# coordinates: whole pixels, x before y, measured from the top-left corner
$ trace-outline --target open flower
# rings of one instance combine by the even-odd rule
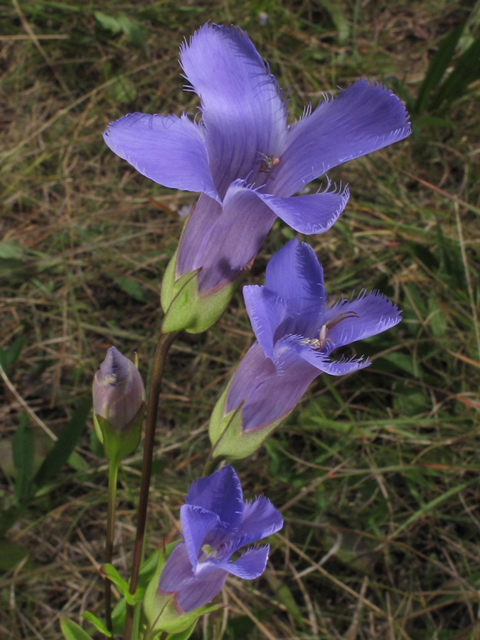
[[[263,495],[251,503],[244,503],[240,481],[232,466],[226,466],[210,476],[199,480],[193,484],[180,511],[183,539],[174,549],[163,568],[157,590],[158,595],[174,594],[174,603],[179,614],[188,613],[211,601],[221,590],[229,574],[245,579],[254,579],[260,576],[266,568],[270,545],[248,548],[237,560],[231,561],[231,556],[241,548],[256,542],[280,530],[283,525],[282,516]]]
[[[400,311],[386,298],[377,292],[361,292],[359,296],[350,300],[341,299],[333,304],[327,304],[327,296],[323,283],[323,271],[311,246],[293,239],[270,259],[266,269],[265,286],[244,286],[244,296],[247,310],[257,340],[241,361],[230,383],[214,409],[210,425],[210,435],[215,455],[227,455],[234,458],[244,457],[257,448],[278,424],[282,422],[293,409],[314,379],[323,372],[333,375],[343,375],[368,366],[370,362],[362,356],[349,359],[331,360],[330,355],[335,349],[383,332],[401,321]]]
[[[180,117],[134,113],[110,124],[104,135],[107,145],[145,176],[166,187],[202,193],[188,219],[175,257],[173,281],[197,270],[196,277],[199,295],[205,296],[234,281],[251,262],[277,216],[297,231],[306,234],[321,233],[330,228],[344,209],[349,196],[347,188],[338,190],[327,188],[319,193],[292,197],[306,185],[335,166],[384,147],[408,136],[411,132],[405,107],[391,91],[363,79],[348,87],[335,100],[327,98],[313,111],[308,106],[302,119],[293,126],[287,126],[287,108],[275,79],[245,33],[238,28],[206,24],[181,46],[180,62],[186,77],[201,100],[201,121],[193,121],[184,114]],[[163,307],[172,300],[162,298]]]

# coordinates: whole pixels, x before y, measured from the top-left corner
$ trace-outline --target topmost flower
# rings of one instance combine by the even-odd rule
[[[205,24],[180,48],[180,62],[186,78],[201,99],[201,122],[193,121],[185,114],[180,117],[132,113],[109,125],[104,137],[108,146],[145,176],[164,186],[202,194],[188,220],[181,239],[175,265],[175,279],[198,268],[198,290],[202,295],[233,281],[252,260],[277,216],[297,231],[307,235],[327,231],[343,211],[349,196],[347,187],[340,191],[327,189],[315,194],[292,197],[307,184],[337,165],[379,149],[407,137],[411,131],[406,110],[401,102],[391,91],[362,79],[341,92],[337,99],[324,99],[313,112],[308,106],[303,117],[293,126],[287,125],[287,107],[276,81],[246,34],[238,28]]]

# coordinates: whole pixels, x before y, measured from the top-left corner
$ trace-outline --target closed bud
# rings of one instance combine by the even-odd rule
[[[95,427],[98,438],[104,445],[106,457],[110,459],[114,457],[121,458],[135,450],[139,442],[145,406],[145,391],[142,378],[135,364],[112,346],[108,349],[106,357],[94,377],[92,393],[93,397],[94,419]]]

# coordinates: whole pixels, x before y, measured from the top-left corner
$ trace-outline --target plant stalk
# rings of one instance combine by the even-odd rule
[[[111,564],[113,555],[114,530],[115,520],[116,497],[118,470],[120,461],[116,458],[109,461],[108,501],[107,527],[106,534],[105,563]],[[111,581],[107,578],[104,579],[104,591],[105,607],[106,623],[107,629],[111,632],[113,628],[112,624],[111,603]]]
[[[203,470],[203,477],[205,477],[213,473],[219,464],[221,462],[222,458],[214,458],[208,457]]]
[[[166,358],[169,349],[179,332],[166,333],[161,332],[157,344],[152,368],[147,407],[142,474],[138,510],[136,535],[129,591],[134,595],[137,588],[140,566],[143,558],[143,548],[148,504],[148,500],[152,469],[153,451],[161,385]],[[132,634],[135,606],[127,605],[124,640],[131,640]]]

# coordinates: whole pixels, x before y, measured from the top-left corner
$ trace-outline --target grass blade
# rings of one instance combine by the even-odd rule
[[[33,433],[29,425],[29,418],[26,413],[22,413],[20,417],[20,421],[13,438],[12,447],[14,465],[17,473],[15,483],[15,497],[19,505],[20,504],[27,502],[31,494],[33,462],[34,458],[34,440]]]
[[[91,400],[85,400],[74,413],[70,421],[66,426],[53,447],[44,460],[34,479],[37,486],[42,486],[49,479],[54,476],[67,461],[72,453],[77,442],[82,432],[91,409]]]
[[[427,109],[430,93],[437,88],[454,54],[458,42],[463,32],[465,25],[463,24],[458,27],[449,33],[440,46],[429,67],[423,82],[419,90],[415,107],[415,112],[420,113]]]
[[[438,91],[431,104],[431,109],[434,110],[442,106],[442,111],[445,111],[452,103],[463,95],[471,83],[480,77],[480,38],[478,38],[465,52],[458,60],[452,72]]]

